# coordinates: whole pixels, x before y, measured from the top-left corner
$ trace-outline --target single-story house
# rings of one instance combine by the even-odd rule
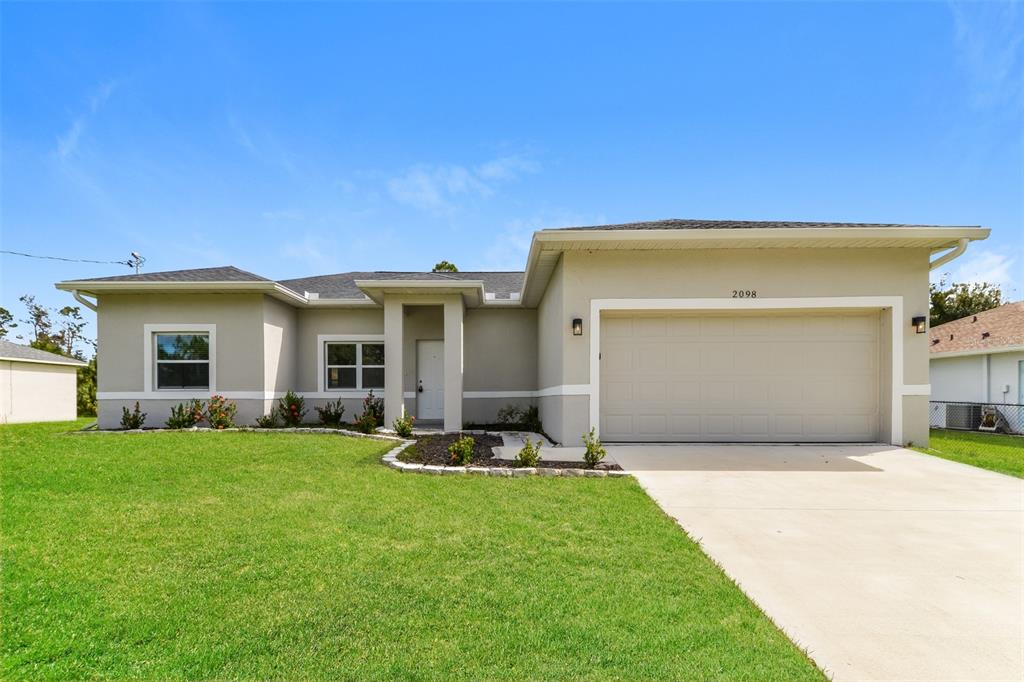
[[[80,360],[0,339],[0,423],[13,423],[75,420],[77,416],[77,369],[88,364]]]
[[[670,220],[653,222],[542,230],[534,233],[524,272],[352,272],[275,281],[229,266],[60,282],[56,285],[97,310],[100,427],[117,427],[122,407],[138,401],[157,425],[180,400],[218,393],[238,402],[240,422],[251,422],[291,388],[314,405],[341,397],[353,417],[368,390],[384,396],[387,425],[404,412],[451,429],[490,421],[507,404],[537,405],[546,433],[558,442],[577,443],[593,427],[605,441],[926,442],[928,435],[928,274],[989,234],[985,228],[877,224]]]
[[[1024,405],[1024,301],[1002,305],[993,309],[936,326],[930,330],[930,377],[933,401],[967,403],[979,405]],[[981,422],[979,410],[969,411],[963,407],[933,405],[932,425],[974,428]],[[1024,409],[1002,410],[1015,431],[1024,427]]]

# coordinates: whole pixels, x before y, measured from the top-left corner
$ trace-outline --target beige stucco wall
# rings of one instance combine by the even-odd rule
[[[10,361],[0,361],[0,423],[17,423],[74,420],[77,415],[77,372],[75,366],[68,366]]]
[[[353,334],[382,335],[384,331],[383,309],[376,308],[369,309],[328,309],[298,310],[297,327],[298,332],[296,349],[298,366],[296,390],[304,392],[316,392],[318,386],[317,347],[317,336],[323,334]],[[289,388],[278,386],[277,391],[285,391]]]
[[[541,386],[589,384],[589,336],[594,327],[589,317],[591,299],[656,298],[731,298],[733,289],[756,290],[759,298],[793,298],[855,296],[902,296],[903,300],[903,371],[902,384],[928,384],[927,335],[915,333],[910,325],[910,317],[928,314],[928,263],[930,254],[927,249],[737,249],[731,250],[565,252],[561,257],[560,273],[542,301],[538,316]],[[904,440],[927,441],[927,410],[916,407],[921,401],[904,399]],[[562,403],[561,427],[542,415],[546,427],[555,439],[565,440],[564,436],[578,429],[580,407],[575,403]],[[572,337],[568,323],[573,316],[584,319],[584,337]],[[545,352],[553,348],[561,350],[560,358],[545,358]],[[541,401],[542,407],[553,401]]]
[[[532,309],[478,309],[466,310],[464,325],[464,355],[465,391],[531,391],[537,389],[538,371],[537,332],[537,311]]]

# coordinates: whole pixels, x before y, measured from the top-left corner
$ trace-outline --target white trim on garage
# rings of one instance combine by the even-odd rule
[[[656,299],[592,299],[590,309],[590,358],[589,411],[590,425],[599,435],[600,427],[600,364],[601,312],[608,310],[637,311],[748,311],[752,310],[779,311],[807,309],[888,309],[892,317],[891,330],[891,398],[890,402],[891,442],[899,445],[902,441],[902,399],[904,395],[919,395],[906,390],[915,388],[903,385],[903,296],[878,296],[872,297],[750,298],[746,299],[698,298]]]

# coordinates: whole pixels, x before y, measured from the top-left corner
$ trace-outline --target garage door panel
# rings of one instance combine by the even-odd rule
[[[880,424],[879,407],[878,314],[771,314],[728,315],[624,315],[602,319],[600,388],[602,437],[610,441],[702,440],[707,441],[876,441]]]

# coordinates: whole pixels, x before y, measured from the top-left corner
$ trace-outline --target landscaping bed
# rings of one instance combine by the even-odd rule
[[[398,460],[407,463],[418,463],[426,465],[446,466],[451,464],[451,456],[448,451],[448,447],[462,436],[468,435],[474,439],[473,456],[469,466],[480,467],[504,467],[515,466],[511,460],[495,458],[492,448],[504,445],[502,438],[496,435],[462,434],[451,433],[421,436],[411,445],[399,454]],[[541,448],[541,456],[536,467],[559,469],[577,469],[584,468],[584,463],[577,461],[548,460],[545,455],[558,452],[556,448]],[[620,466],[610,463],[600,463],[594,468],[605,471],[622,471]]]

